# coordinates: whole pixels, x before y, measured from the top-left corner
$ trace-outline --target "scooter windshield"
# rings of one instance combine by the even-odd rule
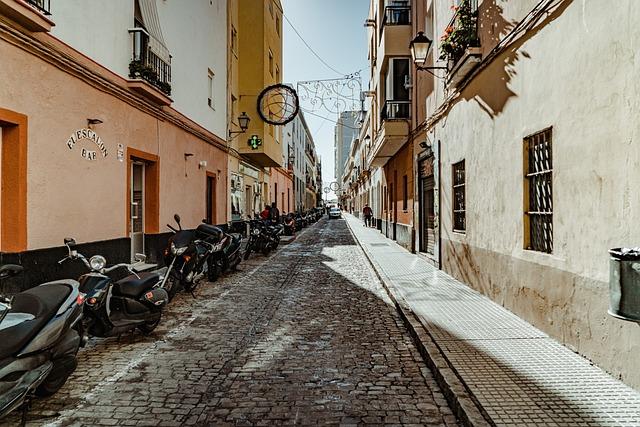
[[[193,241],[195,237],[195,231],[182,230],[177,232],[170,238],[170,242],[174,244],[178,248],[182,247],[187,246]]]

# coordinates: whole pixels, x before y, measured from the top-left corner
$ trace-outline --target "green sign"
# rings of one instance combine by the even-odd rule
[[[258,149],[258,147],[262,145],[262,140],[256,135],[252,135],[250,139],[248,141],[249,146],[253,149]]]

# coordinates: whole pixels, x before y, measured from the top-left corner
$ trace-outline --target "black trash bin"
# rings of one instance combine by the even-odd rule
[[[610,262],[610,301],[609,314],[617,318],[640,323],[640,249],[615,248],[608,251],[611,255]]]

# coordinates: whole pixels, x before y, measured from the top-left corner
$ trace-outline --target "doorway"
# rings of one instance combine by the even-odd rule
[[[205,197],[206,209],[206,215],[205,219],[208,224],[216,224],[216,179],[215,175],[211,173],[207,173],[206,182],[206,193]]]
[[[4,252],[19,252],[27,250],[27,139],[28,121],[27,116],[11,111],[0,108],[0,175],[1,187],[6,191],[0,191],[0,250]]]
[[[420,234],[419,251],[425,253],[434,255],[435,249],[435,182],[433,165],[434,163],[434,158],[430,157],[419,162],[419,212]]]
[[[245,185],[245,214],[247,218],[252,219],[253,217],[253,207],[252,205],[254,200],[252,186],[247,185],[246,187]]]
[[[131,257],[133,261],[136,253],[145,253],[144,239],[145,229],[145,163],[134,160],[131,164],[130,197],[130,217]]]
[[[126,232],[131,241],[131,259],[134,260],[135,253],[145,253],[145,235],[160,233],[159,216],[160,196],[159,192],[160,170],[159,156],[128,147],[127,152],[127,181],[125,189],[126,211]]]

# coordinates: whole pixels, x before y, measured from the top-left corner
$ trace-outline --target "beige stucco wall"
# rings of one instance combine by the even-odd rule
[[[164,224],[170,221],[174,212],[179,212],[184,219],[184,227],[196,226],[205,215],[205,171],[198,169],[198,161],[207,160],[207,170],[218,172],[225,177],[227,168],[226,154],[173,124],[160,120],[10,44],[0,40],[0,75],[7,76],[0,84],[0,107],[27,115],[29,120],[28,157],[28,250],[61,245],[64,237],[73,236],[79,242],[98,241],[126,236],[128,192],[127,185],[127,162],[117,161],[117,143],[130,147],[160,156],[160,231],[166,231]],[[79,141],[71,151],[65,143],[76,129],[87,128],[87,118],[98,118],[104,122],[94,126],[94,130],[103,139],[109,155],[91,162],[82,158],[79,151],[84,147],[95,149],[91,142]],[[225,178],[218,180],[218,222],[226,221],[226,205],[220,195],[226,194]],[[186,177],[184,155],[187,151],[195,155],[186,161]]]
[[[606,0],[573,1],[559,16],[552,16],[547,24],[498,58],[465,89],[461,99],[435,128],[435,137],[442,141],[442,228],[444,268],[589,358],[636,388],[640,386],[640,326],[609,317],[606,312],[608,300],[608,249],[618,245],[640,245],[640,229],[637,225],[640,208],[640,169],[639,126],[636,118],[640,112],[637,77],[640,71],[636,53],[640,32],[640,3],[630,0],[622,1],[613,8]],[[554,249],[551,255],[523,250],[523,137],[553,126],[553,157]],[[451,164],[465,158],[466,162],[467,235],[452,233],[451,200]]]

